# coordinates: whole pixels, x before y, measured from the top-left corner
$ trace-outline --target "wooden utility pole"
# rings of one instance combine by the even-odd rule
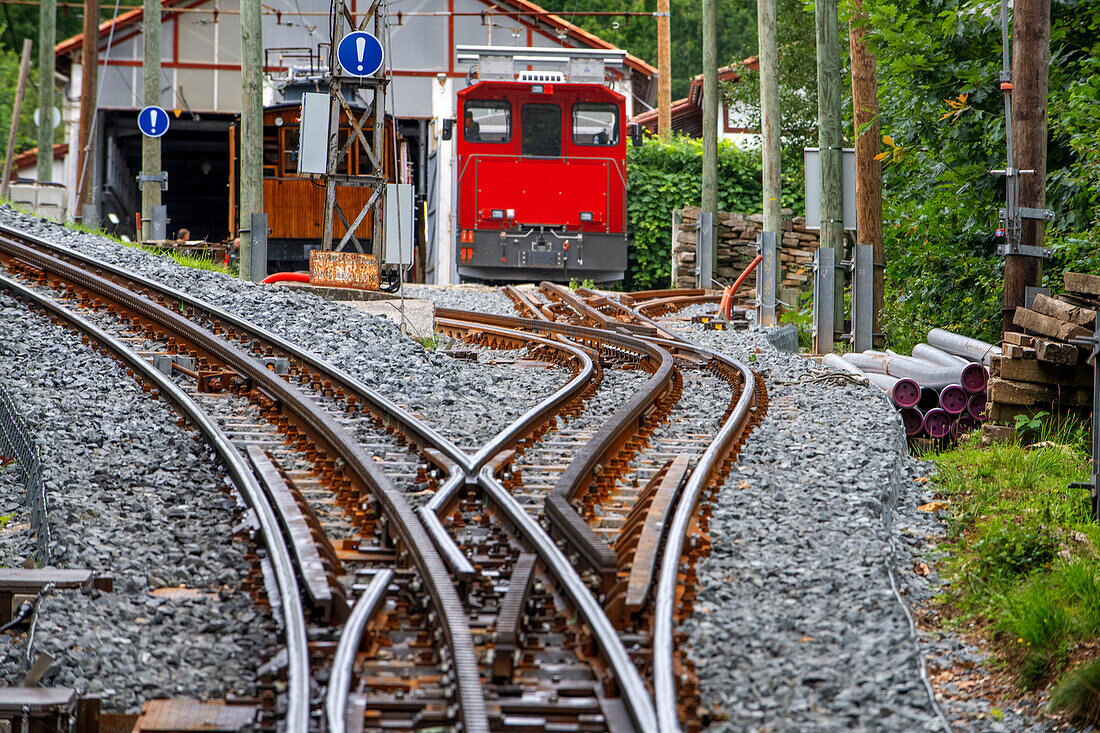
[[[670,0],[658,0],[657,8],[658,58],[658,132],[660,140],[667,141],[671,138],[671,61],[670,38]]]
[[[873,280],[873,334],[881,333],[881,317],[884,293],[884,265],[885,261],[882,232],[881,162],[875,159],[881,149],[878,115],[876,60],[865,43],[867,17],[862,10],[863,0],[854,0],[853,15],[849,28],[855,137],[856,195],[856,244],[871,246],[875,265]],[[875,345],[881,344],[881,338],[875,338]]]
[[[240,224],[240,278],[247,280],[251,279],[251,214],[263,212],[262,154],[263,136],[262,66],[263,62],[261,0],[242,0],[241,13],[242,53],[241,57],[242,85],[240,192],[239,220]]]
[[[54,132],[53,125],[54,103],[54,76],[55,66],[54,47],[56,40],[56,0],[41,0],[39,38],[39,116],[38,135],[37,178],[39,182],[53,181],[53,148]]]
[[[81,60],[82,75],[80,116],[78,140],[79,149],[77,174],[78,178],[78,198],[74,210],[82,216],[82,205],[94,203],[94,189],[89,183],[93,175],[93,171],[89,170],[89,158],[92,144],[91,135],[94,118],[97,112],[96,104],[98,65],[98,34],[99,0],[84,0],[83,37]]]
[[[161,0],[144,0],[143,23],[144,64],[143,65],[144,106],[161,106]],[[160,206],[162,201],[161,183],[158,179],[162,167],[160,138],[142,135],[142,174],[144,178],[142,185],[142,223],[140,235],[142,240],[150,239],[153,213],[153,207]]]
[[[1050,55],[1050,0],[1015,0],[1012,27],[1012,100],[1011,104],[1012,146],[1015,169],[1034,170],[1034,174],[1019,175],[1019,202],[1020,207],[1043,208],[1045,203],[1048,71]],[[1043,258],[1008,253],[1005,264],[1004,301],[1004,331],[1012,330],[1013,313],[1018,306],[1031,307],[1026,301],[1026,288],[1042,286]],[[1022,218],[1019,243],[1024,246],[1042,246],[1044,239],[1044,221]]]
[[[22,104],[30,71],[30,63],[32,48],[32,39],[24,39],[18,80],[12,112],[12,116],[3,170],[3,177],[0,183],[0,198],[6,198],[12,172]]]
[[[776,233],[775,293],[778,294],[782,278],[782,270],[778,265],[778,248],[782,238],[781,207],[781,156],[780,135],[781,121],[778,92],[778,64],[776,11],[775,0],[757,0],[758,22],[758,41],[760,84],[763,212],[763,231]]]
[[[717,148],[719,97],[717,73],[717,44],[716,39],[717,11],[716,0],[702,0],[703,66],[703,127],[702,131],[703,145],[702,196],[701,206],[704,213],[709,213],[713,233],[718,198],[717,185]],[[711,274],[716,271],[717,250],[712,233],[710,238],[711,246]],[[701,284],[707,288],[713,287],[709,281]]]
[[[833,250],[837,263],[842,258],[844,237],[843,225],[842,142],[841,78],[837,0],[816,0],[815,12],[818,89],[818,119],[821,180],[820,227],[820,247]],[[844,281],[834,273],[834,329],[843,327]],[[832,342],[818,345],[819,353],[830,353],[832,349]]]

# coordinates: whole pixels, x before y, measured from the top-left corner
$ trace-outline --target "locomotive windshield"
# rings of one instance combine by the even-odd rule
[[[561,126],[561,108],[555,104],[523,104],[521,111],[521,155],[537,157],[559,157],[561,153]]]
[[[578,103],[573,106],[572,113],[572,139],[574,144],[592,146],[616,146],[619,142],[618,107],[613,104]]]
[[[508,102],[498,101],[470,100],[464,104],[463,129],[464,138],[467,142],[484,143],[498,143],[509,142],[511,135],[511,107]]]

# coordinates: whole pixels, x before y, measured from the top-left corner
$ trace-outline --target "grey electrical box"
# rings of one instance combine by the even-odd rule
[[[414,208],[413,186],[409,184],[387,184],[385,207],[383,265],[411,265],[413,256]]]
[[[327,172],[327,154],[331,105],[329,94],[311,93],[303,93],[301,107],[299,143],[298,174],[323,174]]]
[[[821,181],[819,148],[804,148],[805,172],[806,229],[820,230],[820,215]],[[850,231],[856,230],[856,182],[854,149],[842,149],[842,185],[844,229]]]

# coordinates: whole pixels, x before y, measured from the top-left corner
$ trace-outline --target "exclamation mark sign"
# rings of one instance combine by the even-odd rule
[[[150,110],[151,124],[151,133],[155,135],[157,130],[157,111],[154,109]]]
[[[362,36],[358,36],[355,40],[358,60],[358,71],[362,72],[364,68],[363,63],[364,53],[365,55],[366,38]]]

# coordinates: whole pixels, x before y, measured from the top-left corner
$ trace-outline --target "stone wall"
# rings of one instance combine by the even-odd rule
[[[717,216],[718,224],[718,265],[714,278],[731,282],[748,266],[756,255],[756,239],[762,228],[762,215],[756,214],[746,217],[740,214],[719,212]],[[790,218],[791,210],[784,210],[783,215],[780,257],[783,278],[781,287],[801,291],[812,286],[812,266],[814,253],[819,243],[817,230],[806,230],[803,217]],[[680,213],[680,223],[673,231],[672,256],[672,283],[676,288],[691,288],[695,286],[694,274],[699,207],[685,207]],[[755,270],[740,291],[747,294],[756,288]]]

